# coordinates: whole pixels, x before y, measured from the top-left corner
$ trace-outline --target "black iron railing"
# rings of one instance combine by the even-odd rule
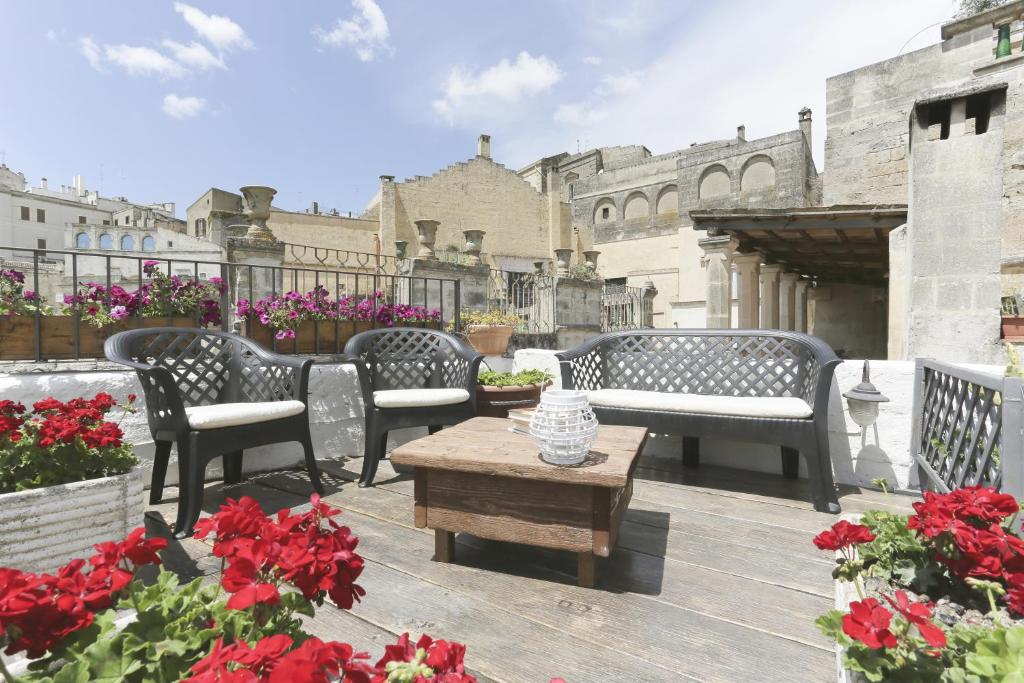
[[[348,336],[362,329],[396,325],[439,327],[449,323],[461,330],[461,288],[459,280],[383,273],[378,271],[349,271],[168,257],[165,253],[127,255],[101,250],[47,250],[0,246],[2,270],[17,273],[22,282],[6,284],[0,291],[0,361],[102,358],[102,339],[119,330],[143,326],[188,324],[241,332],[282,352],[313,353],[341,353]],[[320,303],[320,315],[298,325],[294,335],[277,338],[251,309],[261,300],[266,307],[296,295]],[[238,301],[248,301],[249,312],[240,315]],[[182,294],[181,301],[174,299],[175,291]]]

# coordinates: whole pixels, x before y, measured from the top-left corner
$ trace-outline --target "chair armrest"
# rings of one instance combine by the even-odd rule
[[[168,369],[136,362],[124,362],[124,364],[135,368],[146,399],[147,418],[154,437],[158,431],[180,433],[188,428],[188,420],[185,410],[185,405],[173,376]]]
[[[831,387],[836,367],[844,361],[834,356],[830,359],[822,362],[814,392],[812,410],[815,419],[823,419],[827,420],[828,408],[831,395]]]
[[[269,366],[273,368],[284,368],[298,371],[298,382],[291,384],[289,396],[293,399],[308,404],[308,391],[309,377],[313,363],[313,359],[281,354],[265,348],[256,344],[246,341],[245,346]],[[273,381],[268,378],[268,382]]]
[[[360,388],[364,403],[364,409],[368,412],[373,409],[375,405],[373,399],[373,388],[367,367],[362,358],[346,355],[341,359],[336,362],[343,364],[351,364],[355,367]]]

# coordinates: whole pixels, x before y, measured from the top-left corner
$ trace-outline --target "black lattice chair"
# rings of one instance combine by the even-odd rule
[[[798,476],[798,456],[806,462],[815,509],[838,514],[840,509],[833,481],[828,438],[828,402],[834,370],[841,361],[823,340],[799,332],[759,329],[660,329],[616,332],[601,335],[572,350],[556,354],[561,364],[563,388],[586,391],[600,423],[645,426],[654,432],[683,435],[683,464],[694,468],[699,462],[699,437],[745,440],[781,445],[783,475],[790,479]]]
[[[303,446],[307,470],[314,490],[323,493],[309,431],[307,396],[309,372],[313,361],[273,353],[244,337],[228,333],[196,329],[167,327],[131,330],[113,335],[106,341],[104,349],[107,359],[136,369],[145,394],[148,422],[156,445],[150,499],[151,505],[160,502],[172,443],[177,443],[179,476],[179,499],[174,534],[179,539],[190,535],[201,511],[206,465],[216,457],[222,457],[225,483],[239,483],[242,478],[242,458],[244,449],[285,442],[299,442]]]
[[[362,362],[356,362],[366,411],[365,452],[359,487],[371,486],[380,460],[385,455],[388,431],[399,428],[426,426],[432,434],[444,426],[458,423],[475,416],[477,376],[482,356],[458,339],[446,333],[418,328],[387,328],[364,332],[353,336],[345,346],[345,355]]]

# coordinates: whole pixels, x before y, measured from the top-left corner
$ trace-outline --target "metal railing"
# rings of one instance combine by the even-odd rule
[[[928,359],[918,359],[916,365],[911,452],[917,463],[921,490],[949,491],[963,486],[980,485],[994,487],[1020,498],[1024,491],[1024,378],[1005,377]]]
[[[344,250],[291,243],[285,243],[285,253],[284,262],[287,266],[310,267],[321,270],[336,270],[346,272],[371,272],[379,274],[396,275],[401,274],[400,264],[406,260],[382,254]]]
[[[645,296],[646,288],[623,285],[606,285],[602,288],[601,301],[601,320],[602,332],[648,328],[653,326],[653,303]]]
[[[521,333],[538,334],[554,333],[556,329],[555,316],[555,304],[556,278],[543,272],[521,272],[491,269],[488,276],[486,297],[488,310],[516,314],[523,320],[517,332]]]
[[[23,360],[82,359],[102,357],[102,340],[114,332],[134,327],[190,324],[240,332],[282,352],[340,353],[349,335],[364,328],[388,326],[388,317],[397,305],[437,310],[441,322],[429,324],[436,327],[449,323],[461,330],[461,283],[455,279],[386,274],[382,273],[236,263],[215,260],[175,259],[159,253],[133,256],[93,251],[40,249],[0,246],[5,269],[13,269],[24,275],[23,287],[46,300],[50,311],[40,306],[22,315],[0,316],[0,347],[25,332],[31,335],[30,351],[25,358],[14,357],[9,349],[0,348],[0,360]],[[252,315],[239,317],[236,304],[241,299],[280,298],[292,290],[304,294],[318,287],[336,312],[338,302],[350,300],[352,309],[365,302],[357,319],[310,320],[297,334],[307,333],[314,341],[309,345],[290,338],[279,340]],[[176,312],[169,298],[160,315],[142,312],[154,278],[146,271],[155,266],[161,273],[181,281],[213,286],[203,304],[192,304],[183,312]],[[98,326],[91,324],[96,308],[108,313],[124,298],[137,298],[138,305],[114,323]],[[95,301],[75,301],[65,305],[65,296],[74,297],[88,291],[99,293]],[[60,340],[53,340],[56,321],[61,323]],[[210,307],[219,312],[219,322],[211,322]]]

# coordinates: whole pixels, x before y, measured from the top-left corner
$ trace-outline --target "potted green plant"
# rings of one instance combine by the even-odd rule
[[[502,355],[506,352],[512,335],[523,320],[515,313],[492,309],[487,311],[467,311],[462,314],[462,322],[465,329],[467,339],[471,346],[480,353],[486,355]]]
[[[125,442],[119,424],[105,418],[118,404],[111,395],[102,392],[91,399],[77,398],[65,402],[49,397],[28,408],[11,400],[0,400],[0,567],[19,567],[33,571],[51,571],[69,557],[80,557],[96,543],[112,536],[122,535],[144,522],[143,482],[132,445]],[[127,405],[119,406],[126,412],[133,411],[134,396],[129,395]]]
[[[531,369],[517,372],[498,372],[490,371],[480,372],[478,376],[477,399],[477,415],[489,417],[508,418],[508,410],[534,407],[539,403],[541,392],[552,383],[552,376],[544,370]]]

